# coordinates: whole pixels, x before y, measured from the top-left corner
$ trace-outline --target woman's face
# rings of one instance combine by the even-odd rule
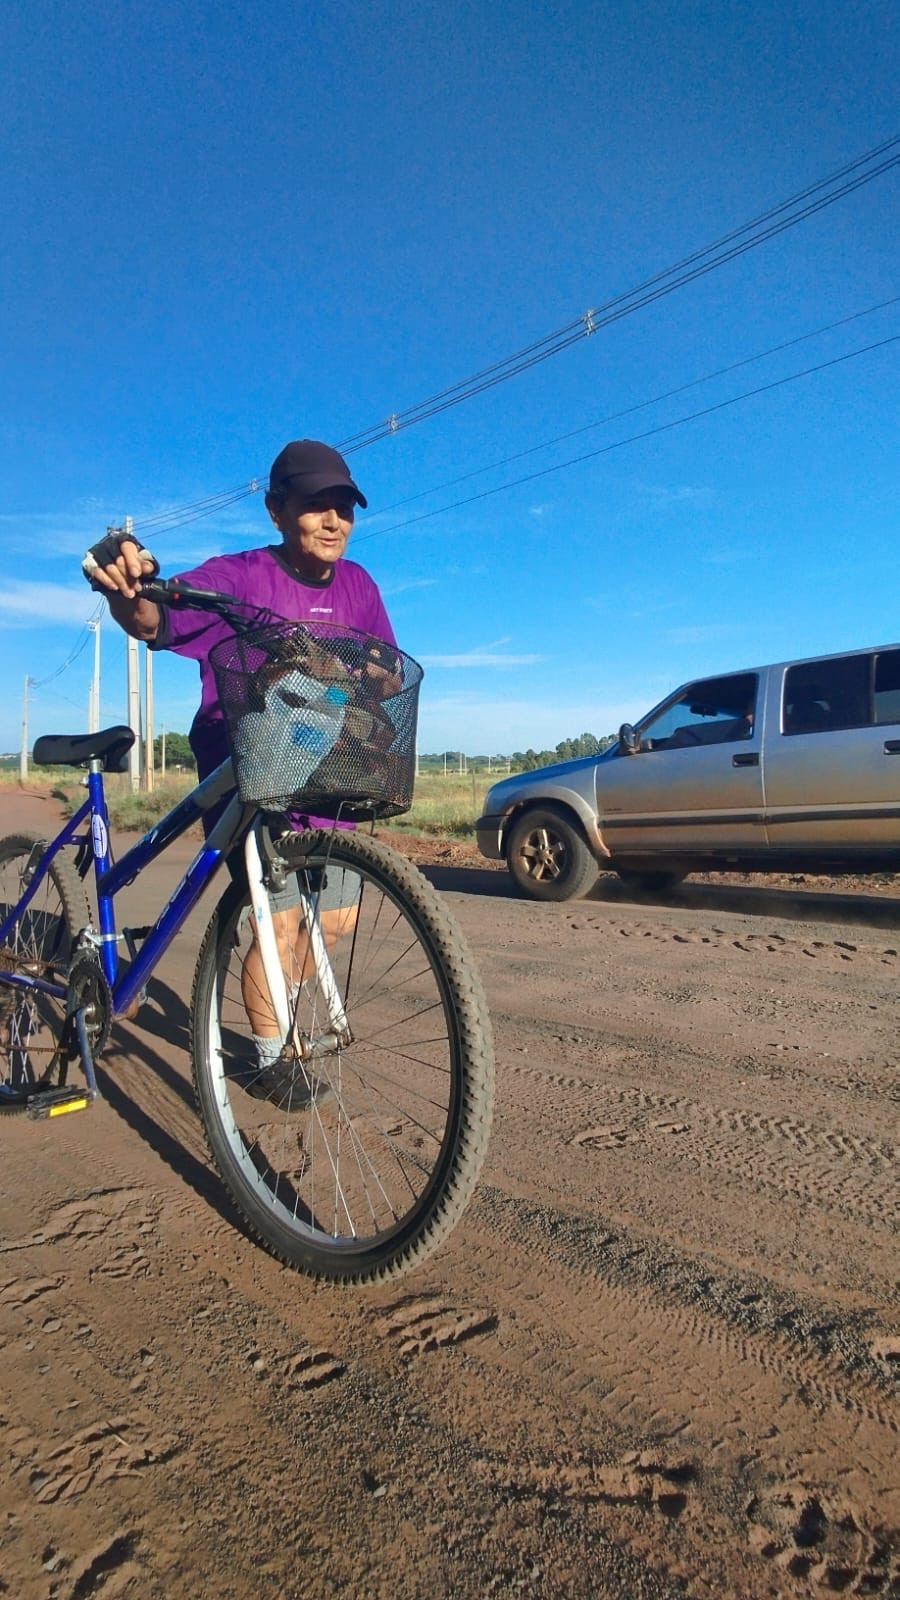
[[[339,488],[324,491],[312,498],[289,492],[280,503],[270,503],[268,509],[273,522],[282,534],[286,557],[299,573],[317,577],[326,577],[334,563],[343,556],[354,523],[354,500],[345,489]]]

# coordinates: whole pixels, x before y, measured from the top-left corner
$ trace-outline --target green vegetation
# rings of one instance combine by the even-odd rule
[[[526,771],[559,761],[597,754],[614,742],[612,735],[600,738],[588,733],[560,742],[554,750],[516,752],[509,756],[469,756],[455,751],[420,756],[412,810],[390,821],[384,826],[411,833],[455,837],[471,837],[489,787],[509,772]],[[163,783],[157,770],[155,791],[132,793],[128,774],[108,776],[105,781],[111,826],[126,832],[147,832],[196,782],[195,764],[185,735],[166,733],[166,779]],[[72,813],[84,800],[84,787],[77,772],[70,768],[29,767],[29,787],[51,789]],[[0,766],[0,786],[18,783],[18,757]],[[159,762],[161,740],[154,742]]]
[[[586,731],[579,736],[562,740],[553,750],[536,751],[532,748],[507,755],[480,755],[470,756],[457,751],[420,755],[419,762],[420,775],[439,774],[449,776],[454,773],[476,773],[492,782],[507,774],[531,770],[554,763],[598,754],[615,742],[615,735],[610,734],[600,737]]]
[[[492,778],[453,774],[421,774],[417,780],[413,806],[410,812],[387,822],[384,826],[418,834],[460,837],[471,836]],[[161,784],[157,774],[157,786],[152,793],[131,792],[127,775],[114,775],[105,779],[109,817],[114,830],[139,833],[147,831],[193,787],[195,776],[186,772]],[[71,815],[82,803],[86,793],[71,769],[61,769],[56,778],[52,769],[40,768],[29,775],[29,787],[50,789]]]
[[[415,786],[413,805],[409,812],[386,823],[386,827],[412,833],[456,837],[473,836],[475,819],[481,814],[485,794],[497,775],[448,773],[446,778],[441,773],[420,771]]]
[[[189,771],[196,772],[196,761],[190,746],[187,735],[175,732],[167,732],[165,736],[161,735],[154,740],[154,765],[158,771],[162,771],[162,753],[164,740],[167,771],[183,767]]]

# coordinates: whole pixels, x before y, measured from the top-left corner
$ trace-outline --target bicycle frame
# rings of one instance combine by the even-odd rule
[[[231,760],[226,760],[192,790],[114,864],[110,858],[108,818],[100,760],[89,761],[87,799],[43,852],[26,890],[0,928],[0,943],[33,898],[56,855],[66,847],[91,845],[94,864],[99,929],[85,929],[86,942],[94,945],[111,992],[113,1017],[125,1015],[223,861],[244,833],[244,857],[262,964],[281,1041],[286,1040],[292,1024],[257,835],[264,819],[255,806],[242,803],[237,793]],[[115,929],[114,897],[205,813],[230,794],[228,804],[154,923],[143,935],[139,951],[130,943],[131,929]],[[315,909],[315,896],[300,895],[300,907],[333,1038],[349,1038],[347,1020]],[[29,975],[0,971],[0,980],[20,988],[37,990],[61,999],[66,997],[67,986]],[[119,940],[127,942],[131,959],[123,974],[119,976]]]
[[[88,932],[88,940],[97,946],[100,962],[112,993],[114,1016],[125,1012],[174,938],[223,859],[238,839],[247,809],[237,797],[230,760],[223,763],[187,795],[115,863],[110,860],[108,817],[100,761],[90,760],[87,782],[89,796],[42,853],[27,889],[0,928],[0,942],[31,901],[55,856],[68,846],[84,846],[90,840],[94,863],[99,929]],[[118,943],[129,931],[116,932],[114,902],[116,894],[139,875],[144,868],[230,791],[232,798],[123,973],[119,975]],[[57,996],[65,996],[66,988],[42,980],[4,972],[0,977],[21,987],[38,988]],[[89,820],[89,831],[82,827]]]

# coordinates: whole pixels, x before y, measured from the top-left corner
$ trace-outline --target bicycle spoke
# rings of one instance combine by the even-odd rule
[[[332,976],[310,969],[306,934],[282,957],[291,1028],[275,1068],[258,1067],[246,1007],[253,923],[235,899],[225,925],[210,928],[201,963],[207,978],[197,980],[201,1012],[195,1024],[195,1075],[216,1159],[237,1201],[272,1249],[302,1268],[340,1278],[366,1275],[426,1247],[448,1192],[470,1186],[478,1163],[473,1155],[461,1180],[457,1169],[471,1126],[477,1128],[478,1161],[486,1134],[486,1112],[464,1115],[474,1093],[489,1103],[490,1075],[489,1032],[482,997],[472,974],[460,991],[453,940],[456,936],[440,902],[424,881],[372,841],[340,839],[330,847],[325,884],[344,905],[331,922],[316,896]],[[263,1004],[254,985],[253,1003]]]
[[[27,977],[64,985],[76,935],[89,919],[83,888],[70,861],[58,855],[37,885],[33,898],[7,930],[0,952],[0,968]],[[65,1014],[65,1001],[44,991],[0,983],[0,1111],[22,1110],[37,1088],[61,1082],[65,1067],[59,1049]],[[44,844],[33,835],[23,834],[0,839],[0,920],[6,922],[30,882],[43,854]]]

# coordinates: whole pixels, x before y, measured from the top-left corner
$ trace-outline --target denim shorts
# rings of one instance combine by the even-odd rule
[[[324,881],[320,884],[312,883],[319,911],[338,909],[355,904],[359,892],[360,882],[358,874],[347,869],[334,867],[323,873],[316,873],[314,877],[321,877]],[[269,892],[269,901],[272,911],[288,910],[298,905],[301,897],[301,887],[297,873],[288,874],[283,889]]]

